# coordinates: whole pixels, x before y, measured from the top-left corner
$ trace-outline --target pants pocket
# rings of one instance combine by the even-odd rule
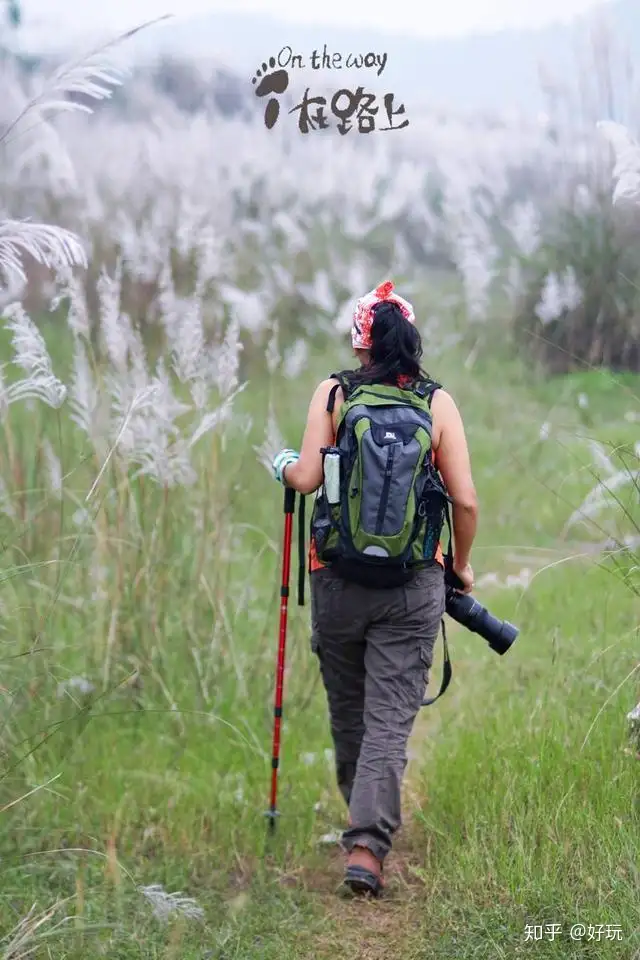
[[[438,631],[435,636],[428,638],[422,638],[419,642],[420,648],[419,652],[422,665],[423,678],[425,687],[428,685],[430,678],[435,646],[440,632]]]
[[[312,588],[311,595],[311,652],[319,657],[320,641],[320,635],[319,616],[317,606],[317,602]]]
[[[344,581],[327,568],[314,572],[311,576],[311,585],[310,589],[311,601],[311,619],[312,623],[311,642],[311,651],[322,660],[321,637],[323,629],[327,630],[327,625],[335,609],[335,604],[340,597],[344,588]]]

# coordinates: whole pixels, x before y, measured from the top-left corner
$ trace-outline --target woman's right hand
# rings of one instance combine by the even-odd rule
[[[458,591],[465,594],[470,594],[475,582],[473,569],[469,563],[463,566],[458,566],[454,559],[453,567],[453,571],[460,580],[465,588]]]

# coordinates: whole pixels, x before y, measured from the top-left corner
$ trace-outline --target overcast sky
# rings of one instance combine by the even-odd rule
[[[118,31],[159,15],[171,13],[182,18],[215,10],[258,11],[289,20],[314,24],[331,23],[342,26],[359,25],[415,35],[438,36],[490,31],[506,27],[534,27],[561,20],[567,20],[598,5],[594,0],[443,0],[316,0],[315,4],[304,0],[105,0],[23,0],[25,33],[50,37],[54,24],[58,25],[57,33],[67,39],[82,39],[106,31]]]

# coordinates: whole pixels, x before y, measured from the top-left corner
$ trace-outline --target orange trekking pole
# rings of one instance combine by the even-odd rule
[[[287,628],[293,521],[296,494],[294,488],[285,488],[284,497],[284,516],[285,514],[283,545],[280,614],[276,678],[273,738],[270,808],[266,815],[269,819],[271,832],[275,831],[275,823],[277,815],[277,791],[281,736],[281,725],[283,709],[283,694]]]

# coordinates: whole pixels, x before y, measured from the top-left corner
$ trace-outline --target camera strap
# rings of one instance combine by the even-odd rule
[[[452,529],[449,506],[449,501],[445,499],[445,518],[448,530],[449,539],[445,562],[445,565],[452,569],[453,565],[453,538]]]
[[[452,677],[452,667],[446,634],[445,622],[443,617],[441,623],[443,642],[443,675],[440,689],[438,693],[435,697],[423,700],[421,706],[427,706],[431,705],[444,694],[450,684]],[[453,560],[453,539],[449,508],[449,503],[445,499],[445,517],[449,535],[449,542],[445,559],[445,569],[447,565],[451,568]]]
[[[452,678],[452,667],[449,653],[444,618],[441,622],[443,641],[444,658],[443,663],[443,676],[440,690],[435,697],[423,700],[421,706],[428,706],[432,704],[444,694],[450,683]]]

